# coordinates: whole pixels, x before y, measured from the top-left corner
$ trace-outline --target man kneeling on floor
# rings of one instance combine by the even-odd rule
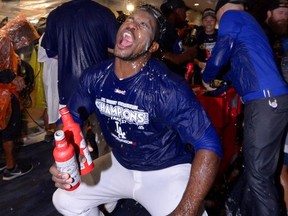
[[[81,79],[79,87],[68,106],[75,119],[80,121],[80,116],[77,110],[85,108],[88,113],[95,111],[104,135],[112,150],[111,152],[95,160],[95,169],[90,173],[82,177],[80,185],[77,189],[71,192],[62,189],[70,188],[70,183],[74,180],[65,173],[60,173],[54,164],[50,169],[55,186],[59,188],[53,195],[53,202],[58,211],[65,215],[101,215],[98,206],[104,203],[112,203],[123,198],[130,198],[135,200],[145,207],[152,216],[177,215],[182,216],[207,215],[203,208],[203,200],[211,187],[216,176],[222,152],[220,141],[215,130],[202,107],[189,87],[184,80],[173,73],[165,65],[150,57],[158,48],[157,41],[165,31],[165,19],[159,10],[149,5],[138,6],[134,13],[127,18],[118,31],[114,53],[115,59],[104,62],[98,66],[87,69]],[[186,149],[187,144],[192,145],[195,151],[195,155]]]

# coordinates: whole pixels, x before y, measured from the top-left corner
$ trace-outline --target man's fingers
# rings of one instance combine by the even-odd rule
[[[89,144],[87,145],[89,152],[92,152],[94,150],[92,146]]]
[[[69,184],[65,184],[55,183],[55,187],[63,189],[70,189],[72,186]]]

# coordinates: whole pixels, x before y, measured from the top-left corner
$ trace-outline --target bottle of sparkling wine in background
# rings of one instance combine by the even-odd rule
[[[192,77],[193,77],[194,68],[194,64],[191,62],[189,62],[186,67],[187,69],[186,73],[185,74],[185,78],[188,82],[189,83],[193,83]]]
[[[63,123],[63,130],[65,133],[67,139],[73,143],[77,153],[86,158],[86,160],[84,163],[80,162],[80,174],[83,175],[88,173],[91,172],[94,167],[94,164],[91,155],[89,151],[85,140],[81,129],[79,124],[74,121],[67,107],[64,107],[60,109],[60,113]]]
[[[71,191],[77,189],[80,184],[80,175],[78,162],[76,157],[75,150],[72,143],[67,142],[64,132],[61,130],[59,130],[54,133],[55,142],[55,146],[53,151],[53,155],[56,165],[57,168],[60,172],[69,173],[70,177],[73,178],[73,182],[71,184],[71,188],[65,190]]]
[[[195,45],[196,43],[196,37],[197,29],[194,27],[191,31],[189,35],[185,38],[184,43],[185,45],[191,47]]]

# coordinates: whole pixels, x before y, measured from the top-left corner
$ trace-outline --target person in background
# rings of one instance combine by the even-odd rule
[[[44,35],[43,34],[39,40],[38,53],[37,61],[41,63],[43,63],[43,76],[42,76],[44,88],[46,104],[47,104],[46,115],[47,113],[47,125],[45,125],[46,133],[44,140],[44,141],[49,142],[51,142],[54,138],[54,133],[56,129],[56,123],[59,117],[59,103],[58,84],[57,86],[58,80],[58,60],[54,58],[48,58],[45,49],[41,46],[41,42]]]
[[[240,0],[219,0],[216,6],[216,16],[219,22],[218,37],[212,53],[206,64],[203,75],[203,85],[209,90],[216,90],[208,85],[219,74],[221,69],[229,62],[231,66],[225,77],[229,79],[240,96],[244,104],[244,134],[243,147],[244,169],[243,175],[238,179],[244,184],[237,184],[241,186],[240,193],[240,211],[242,216],[259,215],[263,216],[274,215],[280,215],[279,196],[275,185],[276,171],[279,160],[279,155],[282,141],[286,133],[286,129],[288,122],[288,88],[287,83],[283,80],[275,62],[272,50],[265,34],[259,23],[248,13],[244,10],[246,1]]]
[[[35,63],[41,70],[41,76],[39,73],[38,75],[43,85],[45,103],[46,105],[42,116],[44,121],[44,126],[46,133],[44,139],[45,142],[50,142],[54,140],[54,133],[56,130],[56,123],[59,118],[59,103],[58,84],[57,86],[58,80],[58,60],[54,58],[49,58],[47,55],[45,49],[41,45],[42,40],[46,29],[46,25],[47,17],[40,17],[38,21],[35,26],[40,36],[41,36],[38,42],[35,46],[35,60],[34,58]],[[36,95],[39,96],[39,94]]]
[[[186,65],[188,62],[192,62],[196,54],[196,49],[193,45],[192,47],[184,46],[183,41],[180,37],[178,33],[180,29],[187,27],[186,16],[186,11],[189,9],[182,0],[167,0],[159,7],[167,19],[167,24],[166,28],[167,30],[165,34],[159,41],[160,48],[157,55],[161,57],[160,58],[171,70],[184,77],[186,70]]]
[[[75,120],[79,122],[82,115],[78,111],[80,106],[89,113],[95,112],[106,140],[112,149],[111,153],[105,155],[95,160],[95,168],[89,175],[83,176],[79,188],[71,192],[62,189],[71,188],[69,183],[73,181],[66,173],[59,172],[54,164],[50,169],[56,187],[58,187],[53,196],[53,202],[56,208],[61,214],[68,215],[84,214],[89,215],[101,215],[97,207],[101,204],[114,202],[122,198],[133,198],[148,210],[151,215],[156,216],[165,215],[192,216],[201,215],[204,199],[214,181],[222,154],[222,147],[214,127],[207,116],[203,108],[184,79],[176,75],[163,64],[150,56],[159,48],[157,41],[165,31],[165,18],[158,9],[150,5],[143,5],[137,7],[134,13],[129,16],[121,26],[117,34],[114,52],[115,58],[97,65],[86,70],[79,83],[78,89],[69,102],[68,107]],[[187,149],[187,145],[194,146],[194,155]]]
[[[46,102],[44,87],[43,78],[43,64],[39,62],[38,63],[38,58],[39,40],[33,44],[33,50],[29,53],[31,53],[29,63],[33,69],[34,73],[34,88],[32,94],[32,101],[31,106],[32,108],[37,110],[41,110],[42,114],[40,115],[38,120],[35,119],[36,127],[35,127],[31,130],[27,130],[27,134],[24,139],[24,143],[28,143],[33,141],[30,140],[37,134],[45,133],[46,131],[45,137],[46,137],[48,129],[47,103]]]
[[[0,67],[0,137],[4,152],[5,163],[1,163],[0,170],[3,174],[3,180],[8,181],[26,174],[30,172],[33,168],[33,164],[20,164],[16,159],[15,151],[17,143],[21,135],[21,113],[20,94],[26,89],[25,77],[19,76],[17,71],[20,70],[20,64],[21,60],[15,51],[29,45],[34,41],[38,39],[39,35],[32,25],[28,22],[25,16],[21,15],[6,23],[0,30],[0,60],[1,58]]]
[[[281,71],[284,78],[286,77],[286,82],[288,82],[288,76],[287,74],[283,74],[283,71],[281,67],[282,59],[284,57],[285,51],[284,43],[286,39],[287,41],[288,35],[288,4],[287,0],[275,0],[271,1],[268,7],[266,20],[265,21],[262,26],[268,38],[270,44],[274,53],[275,59],[278,67],[280,71]]]
[[[47,18],[46,29],[41,45],[43,46],[47,53],[48,58],[58,58],[58,79],[59,101],[60,105],[66,105],[78,83],[79,78],[85,69],[92,65],[96,65],[102,61],[107,60],[109,56],[108,52],[108,48],[113,49],[115,44],[115,37],[119,25],[113,12],[109,9],[92,0],[73,0],[63,4],[50,12]]]
[[[58,82],[59,104],[60,107],[67,104],[71,96],[78,85],[79,79],[84,70],[90,66],[99,64],[101,62],[108,59],[109,57],[108,49],[112,50],[114,48],[116,35],[119,25],[114,14],[111,10],[92,0],[73,0],[63,4],[52,11],[50,13],[47,18],[46,29],[41,45],[46,51],[48,57],[58,59]],[[86,123],[90,129],[89,125],[96,125],[93,129],[97,136],[100,137],[102,133],[97,129],[97,120],[93,119],[93,115]],[[100,142],[98,146],[99,148],[99,154],[103,154],[109,151],[105,142]]]
[[[288,64],[282,64],[285,60],[286,56],[288,52],[286,47],[285,49],[285,42],[288,38],[288,4],[287,0],[274,0],[270,2],[268,7],[266,20],[263,24],[263,28],[268,38],[274,54],[275,60],[280,71],[282,75],[286,82],[288,82]],[[280,181],[284,191],[283,195],[287,213],[288,211],[288,135],[287,133],[284,148],[284,161],[280,176]]]
[[[203,30],[197,33],[196,39],[197,49],[197,55],[194,59],[194,63],[196,67],[194,69],[194,79],[193,84],[202,84],[202,73],[206,65],[206,62],[210,56],[217,39],[218,29],[216,29],[216,23],[217,23],[215,11],[211,8],[207,8],[203,11],[202,16],[202,22]]]

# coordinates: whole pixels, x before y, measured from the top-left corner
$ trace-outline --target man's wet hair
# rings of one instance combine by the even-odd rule
[[[166,31],[166,19],[162,12],[157,8],[153,6],[148,4],[144,4],[136,7],[137,10],[142,10],[147,12],[151,14],[157,21],[157,25],[154,38],[155,41],[159,41],[162,38]]]

